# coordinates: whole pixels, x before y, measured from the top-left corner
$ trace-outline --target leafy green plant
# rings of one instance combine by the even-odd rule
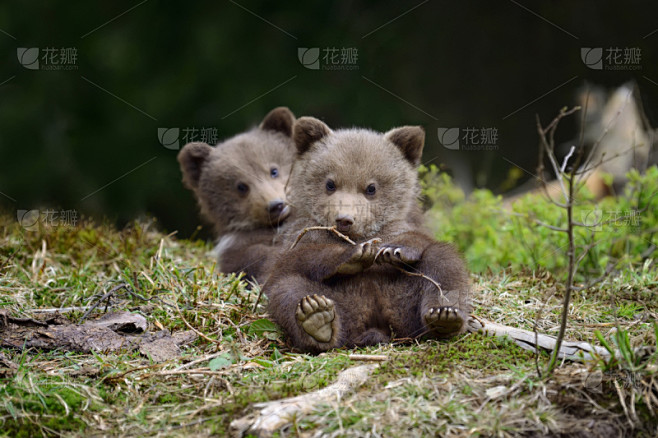
[[[477,189],[468,196],[455,186],[448,175],[440,172],[435,165],[420,169],[421,184],[426,203],[431,205],[427,212],[428,222],[437,239],[453,242],[465,256],[471,270],[475,272],[498,271],[508,268],[512,270],[547,270],[558,274],[566,269],[565,250],[568,236],[537,224],[537,220],[558,228],[565,228],[567,220],[565,212],[541,195],[532,193],[521,197],[509,208],[504,207],[502,198],[485,189]],[[581,261],[576,276],[576,282],[583,282],[588,278],[596,278],[604,274],[611,264],[640,266],[655,247],[653,240],[658,229],[658,216],[654,215],[658,208],[658,167],[654,166],[642,174],[635,170],[628,173],[629,181],[622,196],[606,198],[596,203],[585,187],[581,187],[574,196],[578,201],[574,206],[574,219],[596,226],[574,228],[574,238],[577,246],[590,248],[587,254]]]

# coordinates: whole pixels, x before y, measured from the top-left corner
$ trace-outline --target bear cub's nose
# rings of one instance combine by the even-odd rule
[[[336,220],[337,230],[344,233],[349,231],[354,222],[354,220],[351,216],[347,215],[339,215]]]
[[[269,202],[268,207],[268,211],[271,216],[278,216],[283,210],[285,206],[284,202],[280,200],[277,200]]]

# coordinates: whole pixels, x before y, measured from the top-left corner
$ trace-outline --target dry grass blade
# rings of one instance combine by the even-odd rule
[[[173,302],[179,316],[185,325],[193,331],[198,335],[204,339],[214,344],[220,345],[220,341],[216,340],[214,340],[210,338],[192,326],[183,315],[179,307],[177,302],[177,298],[175,298]]]

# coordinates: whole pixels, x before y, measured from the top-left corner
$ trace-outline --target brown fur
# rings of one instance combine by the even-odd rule
[[[228,139],[214,147],[201,143],[188,143],[180,152],[178,156],[185,186],[193,191],[199,203],[202,215],[214,225],[219,241],[217,247],[219,269],[223,272],[244,272],[261,283],[265,281],[272,253],[279,248],[275,242],[280,226],[288,217],[290,209],[286,202],[285,187],[291,168],[295,150],[292,139],[292,128],[295,118],[288,108],[281,107],[273,109],[258,127]],[[273,178],[272,169],[277,169],[278,175]]]
[[[264,290],[269,299],[269,312],[272,318],[284,328],[292,345],[302,351],[318,352],[342,346],[362,346],[391,341],[392,336],[413,338],[428,332],[432,337],[447,337],[463,331],[467,314],[470,310],[468,274],[461,258],[450,244],[433,241],[421,224],[421,215],[417,200],[420,191],[416,172],[424,142],[424,131],[418,127],[401,127],[383,134],[361,129],[331,131],[325,124],[316,119],[303,117],[296,122],[293,132],[298,154],[289,182],[289,199],[295,210],[295,220],[289,227],[288,246],[306,226],[336,226],[358,244],[354,246],[326,230],[308,231],[294,248],[281,253]],[[427,279],[406,275],[397,268],[413,273],[422,273],[439,282],[446,298],[441,298],[437,288]],[[333,183],[333,191],[326,183],[330,178]],[[370,185],[375,187],[374,193],[368,193]]]

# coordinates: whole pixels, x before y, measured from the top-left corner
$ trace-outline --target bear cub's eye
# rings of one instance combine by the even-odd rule
[[[376,193],[376,189],[375,184],[370,184],[366,189],[365,194],[366,192],[366,195],[372,196]]]
[[[277,178],[279,176],[279,172],[277,168],[276,167],[274,167],[270,169],[270,174],[272,178]]]
[[[337,189],[333,180],[329,179],[326,183],[326,190],[329,192],[333,192]]]
[[[237,184],[237,191],[244,195],[245,194],[249,191],[249,187],[245,184],[241,182]]]

